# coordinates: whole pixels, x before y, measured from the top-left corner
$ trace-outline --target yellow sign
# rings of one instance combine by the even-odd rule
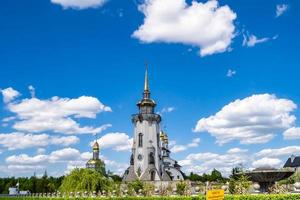
[[[208,190],[206,196],[206,200],[224,200],[224,190],[220,190],[222,189],[218,190]]]

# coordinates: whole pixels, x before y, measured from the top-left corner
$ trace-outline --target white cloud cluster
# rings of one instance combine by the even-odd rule
[[[50,136],[46,134],[35,134],[37,135],[15,132],[13,133],[1,133],[0,136],[0,145],[10,150],[41,147],[46,147],[49,145],[56,145],[67,146],[75,144],[79,142],[79,138],[75,136],[68,136],[64,137],[58,136]]]
[[[270,158],[266,157],[261,159],[260,159],[253,162],[252,165],[255,168],[280,168],[282,165],[282,161],[280,159],[276,158]]]
[[[209,152],[193,154],[189,154],[186,158],[186,159],[179,161],[179,164],[182,165],[187,172],[193,172],[201,174],[204,173],[209,173],[215,168],[222,172],[223,175],[228,176],[231,172],[232,168],[235,167],[248,163],[251,158],[246,154],[247,150],[235,148],[236,149],[229,150],[230,153],[222,154],[213,153]]]
[[[286,4],[280,4],[276,5],[276,17],[278,17],[284,14],[288,9],[288,5]]]
[[[261,94],[257,95],[253,95],[241,100],[239,99],[225,106],[218,112],[214,115],[207,118],[203,118],[198,121],[194,130],[196,132],[208,132],[217,139],[217,143],[221,145],[229,142],[233,140],[238,140],[243,144],[265,143],[271,140],[275,135],[277,133],[289,128],[294,124],[296,117],[290,113],[298,107],[293,101],[286,99],[278,99],[275,95],[265,94]]]
[[[60,149],[52,152],[48,155],[43,155],[45,154],[40,155],[30,156],[26,154],[14,155],[7,157],[5,160],[6,165],[2,166],[3,170],[13,175],[16,175],[28,172],[32,172],[36,170],[46,170],[49,166],[54,165],[61,164],[66,165],[66,169],[64,173],[60,174],[61,175],[68,173],[75,168],[80,168],[85,167],[86,162],[92,157],[92,153],[86,152],[80,153],[80,151],[76,149],[72,148],[63,148],[65,149]],[[100,154],[100,157],[105,163],[108,168],[112,171],[118,174],[122,174],[125,170],[127,168],[127,164],[121,163],[115,162],[117,161],[110,160]]]
[[[263,149],[256,153],[252,153],[247,150],[249,149],[241,149],[236,147],[229,149],[226,153],[222,154],[207,152],[193,154],[189,154],[184,160],[178,162],[182,165],[186,172],[195,172],[200,174],[205,173],[210,173],[212,169],[216,169],[222,172],[223,175],[227,176],[231,174],[231,169],[240,165],[246,169],[251,170],[257,168],[281,168],[290,155],[294,154],[295,155],[300,154],[300,146],[288,146],[283,148],[275,149]]]
[[[201,140],[199,139],[201,138],[197,138],[193,139],[191,143],[184,145],[177,145],[175,141],[171,144],[170,145],[171,149],[169,150],[173,153],[176,153],[188,150],[189,148],[198,147]]]
[[[2,90],[0,90],[3,96],[3,99],[4,103],[8,103],[13,100],[17,97],[20,96],[20,93],[12,88],[10,87]]]
[[[107,1],[105,0],[51,0],[52,3],[61,5],[64,9],[68,9],[69,8],[81,10],[82,9],[92,8],[96,8],[101,6]]]
[[[293,127],[288,129],[283,133],[284,139],[289,140],[300,139],[300,128],[298,127]]]
[[[130,138],[126,133],[122,133],[117,132],[113,133],[108,133],[103,136],[99,139],[98,140],[100,147],[101,148],[105,149],[106,148],[111,148],[116,151],[130,151],[132,147],[133,142],[133,138]]]
[[[234,21],[236,18],[236,14],[227,5],[223,6],[219,6],[217,0],[211,0],[204,3],[193,1],[190,6],[185,0],[146,0],[139,8],[141,12],[145,15],[144,22],[133,34],[133,37],[137,38],[143,42],[150,43],[155,42],[178,43],[196,46],[200,48],[200,55],[203,56],[224,52],[230,49],[230,45],[235,35],[235,28]]]
[[[289,147],[285,147],[276,149],[264,149],[256,153],[256,156],[263,157],[273,157],[271,158],[285,157],[289,156],[293,154],[295,155],[300,154],[300,146],[287,146]]]
[[[299,155],[300,153],[300,146],[289,146],[285,147],[272,149],[264,149],[258,152],[254,155],[256,159],[256,160],[252,162],[252,167],[254,168],[265,167],[278,168],[282,167],[284,163],[288,158],[289,156],[294,155]]]
[[[54,165],[58,163],[67,163],[67,166],[68,165],[73,162],[85,161],[86,163],[87,159],[84,157],[85,153],[80,153],[77,149],[69,148],[65,148],[63,149],[57,150],[52,152],[48,155],[43,155],[30,156],[26,154],[14,155],[10,156],[5,159],[6,164],[5,169],[5,171],[13,175],[16,175],[28,172],[32,172],[38,170],[44,170],[48,168],[50,164]]]
[[[97,127],[86,126],[82,127],[74,120],[81,118],[95,118],[98,113],[105,112],[110,112],[111,108],[102,104],[96,97],[83,96],[73,99],[67,98],[53,97],[50,99],[42,100],[37,98],[23,99],[20,102],[12,101],[18,92],[10,96],[2,91],[4,100],[7,104],[7,109],[11,112],[16,114],[17,119],[13,126],[13,128],[17,130],[35,133],[48,131],[52,131],[57,133],[74,134],[88,134],[86,133],[94,134],[99,133],[112,125],[107,124]],[[7,90],[12,90],[8,88]]]

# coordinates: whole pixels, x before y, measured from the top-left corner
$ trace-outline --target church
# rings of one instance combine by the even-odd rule
[[[150,93],[148,75],[148,71],[146,68],[145,76],[143,96],[141,100],[137,104],[139,112],[131,117],[134,128],[132,152],[130,160],[130,165],[123,175],[123,182],[131,182],[138,179],[142,181],[169,181],[184,180],[184,175],[179,164],[175,160],[170,157],[170,151],[168,145],[168,135],[160,129],[161,116],[155,112],[156,102],[150,98]]]

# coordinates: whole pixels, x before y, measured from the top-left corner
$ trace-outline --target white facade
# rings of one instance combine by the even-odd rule
[[[177,180],[183,180],[183,176],[179,166],[176,161],[173,161],[171,165],[165,166],[165,162],[169,157],[169,153],[167,154],[164,152],[167,146],[161,137],[161,130],[160,128],[161,116],[155,113],[154,110],[156,103],[150,97],[150,92],[148,82],[148,76],[146,70],[144,89],[143,96],[142,100],[138,102],[139,113],[132,116],[132,122],[134,126],[134,131],[132,153],[131,157],[130,166],[126,171],[122,180],[126,182],[133,181],[139,179],[143,181],[171,181],[173,176]]]

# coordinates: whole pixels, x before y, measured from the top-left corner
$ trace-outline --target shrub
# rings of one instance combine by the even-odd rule
[[[138,179],[134,181],[129,183],[128,184],[129,191],[133,191],[132,190],[137,194],[139,193],[139,190],[143,190],[144,188],[143,182],[142,182]]]
[[[184,182],[180,182],[176,184],[176,189],[178,194],[180,195],[184,195],[187,188],[187,184]]]
[[[239,174],[241,175],[232,176],[230,179],[229,184],[229,192],[232,194],[246,194],[248,191],[251,185],[251,183],[248,178],[244,173]]]

